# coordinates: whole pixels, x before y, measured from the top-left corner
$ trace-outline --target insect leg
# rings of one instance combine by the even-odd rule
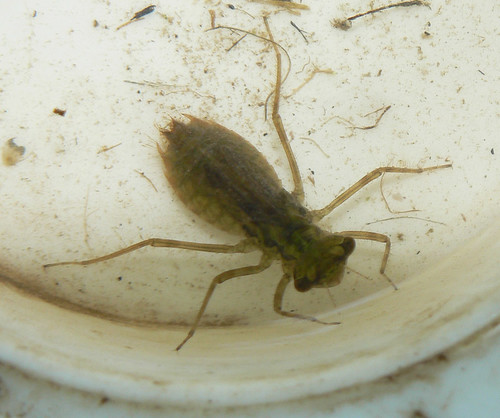
[[[292,279],[289,273],[285,273],[282,277],[276,289],[274,296],[274,304],[273,302],[274,311],[282,316],[311,321],[326,325],[339,325],[341,322],[325,322],[313,317],[282,310],[282,304],[285,291],[288,285]]]
[[[316,221],[321,219],[343,203],[364,187],[385,173],[414,173],[419,174],[427,171],[431,171],[439,169],[448,168],[452,166],[452,164],[441,165],[421,168],[384,167],[380,167],[372,171],[363,177],[353,185],[337,197],[329,204],[322,209],[309,211],[315,221]]]
[[[130,246],[100,257],[81,261],[71,261],[52,263],[42,266],[46,268],[62,265],[87,265],[109,260],[134,251],[147,246],[183,249],[196,251],[220,253],[242,253],[254,251],[255,249],[250,239],[245,239],[234,245],[214,244],[209,244],[175,240],[155,238],[151,238],[134,244]]]
[[[389,236],[383,234],[365,231],[343,231],[336,234],[357,239],[367,240],[385,243],[385,248],[380,269],[379,271],[394,288],[396,290],[398,289],[396,285],[385,273],[385,271],[390,253],[391,243]]]
[[[272,115],[272,120],[287,158],[291,171],[294,183],[294,187],[293,194],[302,202],[304,199],[304,191],[299,169],[285,130],[283,124],[282,119],[279,113],[279,103],[281,92],[282,78],[281,74],[282,70],[281,58],[281,54],[277,45],[274,40],[267,18],[268,17],[264,17],[264,22],[269,35],[269,38],[272,42],[276,54],[277,70],[276,81],[274,95]]]
[[[176,347],[176,351],[179,351],[184,345],[194,334],[205,311],[209,301],[215,290],[216,286],[228,280],[238,277],[250,275],[258,273],[268,268],[272,264],[272,259],[265,254],[264,253],[258,265],[249,266],[228,270],[216,276],[212,281],[206,293],[195,320],[185,339]]]

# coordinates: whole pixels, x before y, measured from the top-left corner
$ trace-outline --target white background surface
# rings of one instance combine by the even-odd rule
[[[116,32],[114,28],[148,4],[92,2],[23,2],[3,5],[1,27],[1,144],[12,137],[27,149],[26,158],[14,167],[1,167],[2,219],[2,273],[40,291],[107,314],[149,322],[188,323],[199,303],[192,289],[202,297],[206,286],[196,280],[208,266],[196,267],[200,255],[184,254],[167,259],[148,253],[147,270],[141,256],[93,269],[40,273],[41,263],[97,255],[154,235],[221,243],[234,239],[194,220],[174,198],[166,183],[153,145],[158,138],[155,124],[166,125],[169,117],[189,113],[215,120],[255,141],[290,189],[290,179],[279,147],[268,140],[272,127],[264,121],[262,104],[273,85],[274,56],[256,39],[245,39],[229,53],[224,52],[238,36],[206,31],[210,23],[208,9],[216,10],[217,22],[263,33],[260,12],[272,8],[239,2],[234,10],[215,2],[159,3],[157,12]],[[292,71],[283,93],[291,94],[310,73],[312,64],[333,70],[333,75],[319,74],[301,90],[283,102],[281,112],[302,169],[309,207],[319,207],[374,167],[390,164],[412,166],[454,162],[454,170],[415,178],[386,179],[385,192],[395,210],[418,208],[420,220],[403,219],[370,225],[370,230],[404,237],[392,250],[389,274],[398,281],[432,265],[484,230],[497,218],[500,199],[498,152],[498,10],[493,3],[462,2],[434,2],[431,10],[423,7],[394,10],[356,22],[348,33],[333,29],[328,20],[366,10],[368,4],[311,3],[312,10],[296,17],[283,13],[270,17],[274,35],[288,50],[292,59]],[[399,388],[389,385],[385,394],[369,386],[361,391],[365,403],[348,404],[336,412],[350,414],[355,407],[369,415],[382,406],[396,415],[417,409],[456,416],[466,405],[487,408],[500,384],[498,373],[498,337],[482,337],[480,341],[439,367],[429,383],[411,379],[403,384],[405,397],[399,397]],[[37,408],[49,408],[49,403],[31,404],[24,399],[37,393],[58,403],[67,398],[69,409],[97,405],[99,397],[86,396],[28,379],[5,367],[2,375],[4,412],[36,414]],[[222,290],[207,317],[208,323],[227,320],[256,323],[273,317],[269,296],[263,303],[261,294],[271,295],[275,284],[264,280],[250,290],[238,282]],[[369,222],[390,217],[375,186],[322,225],[332,229],[364,229]],[[334,295],[337,305],[356,303],[387,287],[380,279],[369,281],[352,275]],[[375,131],[353,131],[333,117],[350,118],[359,125],[370,124],[362,115],[389,103],[393,106]],[[379,248],[369,249],[352,260],[367,276],[376,277]],[[318,312],[332,301],[319,294],[302,300],[292,293],[290,301],[303,310],[315,306]],[[111,402],[100,407],[108,413],[128,408],[138,414],[141,407]],[[308,45],[289,24],[290,19],[310,33]],[[126,276],[129,283],[102,281],[102,271],[109,277]],[[54,106],[68,110],[64,119],[52,113]],[[312,137],[329,157],[303,137]],[[165,284],[172,283],[167,292],[172,303],[165,304]],[[120,145],[106,153],[98,153],[103,146]],[[157,192],[138,172],[144,172],[157,188]],[[123,80],[161,84],[138,86]],[[222,259],[216,269],[233,264]],[[145,275],[158,278],[147,282],[139,280]],[[317,405],[309,400],[304,408]]]
[[[472,416],[491,417],[497,416],[500,405],[498,394],[500,377],[500,327],[496,326],[483,330],[459,347],[452,349],[398,374],[364,385],[348,389],[328,396],[310,399],[301,399],[283,404],[259,405],[250,408],[230,409],[163,406],[121,402],[98,395],[76,391],[25,375],[8,367],[1,366],[1,394],[0,412],[14,416],[41,416],[62,417],[70,415],[77,416],[119,417],[124,416],[138,417],[143,416],[159,417],[164,416],[190,416],[211,415],[248,416],[279,415],[297,417],[305,416],[366,417],[468,417]]]

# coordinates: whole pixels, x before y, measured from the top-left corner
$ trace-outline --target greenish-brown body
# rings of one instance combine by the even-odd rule
[[[159,148],[166,168],[166,175],[170,183],[185,205],[201,217],[223,229],[231,231],[240,231],[251,237],[255,237],[263,247],[276,247],[284,259],[292,259],[302,252],[302,241],[307,239],[307,235],[321,232],[315,227],[307,210],[293,195],[284,189],[275,171],[258,150],[238,134],[218,124],[189,116],[190,122],[186,124],[173,120],[169,130],[162,131],[166,141],[166,145]]]

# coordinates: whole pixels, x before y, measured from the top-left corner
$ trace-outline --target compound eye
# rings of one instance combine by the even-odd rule
[[[346,257],[350,255],[354,251],[355,247],[355,241],[353,238],[349,237],[345,237],[344,241],[342,244],[343,249],[344,247]]]
[[[313,287],[313,283],[305,277],[300,279],[295,279],[294,282],[295,289],[300,292],[305,292],[309,290]]]

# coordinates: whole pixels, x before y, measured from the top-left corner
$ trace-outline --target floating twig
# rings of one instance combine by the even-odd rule
[[[133,17],[128,21],[120,25],[115,29],[118,30],[126,26],[135,21],[141,20],[143,17],[151,13],[156,9],[156,5],[151,5],[135,13]]]
[[[102,146],[98,152],[96,153],[98,154],[106,152],[121,145],[123,143],[119,143],[111,146]]]
[[[290,23],[301,35],[307,44],[309,43],[305,35],[304,36],[304,31],[299,28],[293,21],[290,21]]]
[[[149,182],[156,192],[158,192],[158,190],[154,184],[149,177],[146,176],[144,172],[137,170],[133,170],[137,173],[142,177],[146,179]]]
[[[297,3],[292,2],[288,0],[248,0],[251,2],[264,4],[281,7],[285,9],[289,12],[295,15],[300,15],[301,10],[309,10],[309,6],[303,4]]]
[[[433,220],[420,217],[412,216],[400,216],[398,217],[391,217],[373,221],[371,222],[366,223],[365,225],[370,225],[383,222],[401,219],[410,219],[433,223],[441,225],[445,225],[447,224],[439,221],[435,221]]]
[[[391,107],[390,105],[388,106],[384,106],[374,111],[370,112],[363,116],[364,117],[370,116],[375,113],[382,112],[373,124],[365,126],[357,126],[351,121],[345,118],[338,116],[333,116],[327,119],[323,125],[327,123],[333,119],[338,119],[345,123],[350,129],[355,130],[355,129],[362,130],[369,130],[377,127],[380,121],[385,114]]]
[[[404,1],[384,6],[354,15],[345,19],[332,19],[331,23],[333,27],[343,30],[349,30],[352,26],[352,21],[365,16],[381,12],[385,10],[397,7],[423,6],[431,7],[429,1],[417,0],[412,0],[410,1]]]

